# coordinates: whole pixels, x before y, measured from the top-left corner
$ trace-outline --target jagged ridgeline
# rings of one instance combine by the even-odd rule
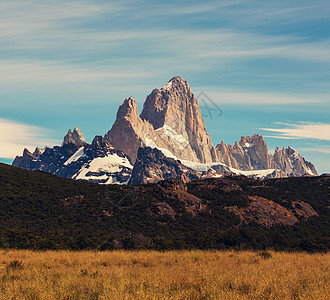
[[[281,250],[325,251],[329,248],[329,221],[328,194],[330,183],[330,176],[294,177],[261,181],[241,176],[196,180],[188,183],[175,179],[170,179],[156,183],[143,185],[102,185],[63,178],[40,171],[31,171],[6,165],[0,163],[0,248],[61,249],[159,249],[261,249],[270,248]]]
[[[261,135],[257,134],[243,137],[232,146],[225,144],[223,140],[219,145],[214,146],[205,126],[197,99],[192,92],[187,81],[178,76],[173,78],[161,89],[155,89],[148,95],[144,104],[143,111],[139,114],[136,102],[132,97],[127,98],[118,110],[116,121],[104,137],[96,136],[91,144],[86,143],[82,133],[77,127],[65,136],[62,145],[43,149],[38,148],[32,153],[25,149],[23,155],[16,157],[12,165],[31,170],[42,170],[60,176],[74,179],[106,184],[117,183],[125,184],[130,183],[150,183],[169,178],[176,178],[188,182],[197,179],[239,174],[258,179],[287,177],[307,175],[311,176],[318,175],[314,165],[303,158],[297,151],[290,147],[281,149],[276,148],[273,154],[269,152],[267,144]]]

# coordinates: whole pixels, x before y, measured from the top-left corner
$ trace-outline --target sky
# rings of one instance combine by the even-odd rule
[[[308,160],[314,163],[319,173],[330,172],[330,1],[235,1],[126,1],[70,1],[0,0],[0,162],[9,163],[26,147],[32,151],[35,147],[59,145],[67,131],[77,126],[81,129],[87,141],[91,142],[95,135],[104,135],[112,126],[119,105],[131,95],[135,98],[141,111],[146,97],[155,88],[161,88],[174,76],[178,75],[187,80],[200,103],[206,126],[214,145],[223,141],[232,144],[242,136],[256,133],[263,134],[271,152],[277,147],[292,146]]]

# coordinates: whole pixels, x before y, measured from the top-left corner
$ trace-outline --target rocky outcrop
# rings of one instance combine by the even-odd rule
[[[233,207],[229,207],[228,209],[236,213],[240,217],[242,222],[248,223],[252,221],[260,224],[267,227],[275,225],[293,225],[298,222],[298,218],[291,212],[282,206],[270,200],[266,199],[262,197],[254,196],[248,196],[250,202],[248,206],[243,208]]]
[[[296,214],[300,217],[302,217],[306,219],[313,216],[319,216],[319,215],[314,209],[311,205],[305,202],[299,201],[293,201],[292,204],[293,209],[294,209]]]
[[[199,198],[187,192],[187,187],[186,183],[178,179],[171,178],[160,182],[156,185],[159,190],[158,194],[162,196],[160,198],[167,201],[158,201],[153,203],[153,208],[149,210],[150,214],[156,217],[167,215],[173,219],[175,219],[177,213],[168,203],[171,198],[170,202],[173,206],[173,200],[180,203],[183,207],[186,212],[194,216],[198,215],[201,211],[206,211],[207,207],[206,202]]]
[[[139,184],[154,183],[166,179],[173,178],[182,180],[184,182],[189,182],[200,178],[200,173],[182,165],[180,162],[174,159],[166,157],[162,152],[155,148],[147,147],[141,148],[140,147],[138,151],[137,159],[134,165],[131,178],[128,184]]]
[[[242,222],[247,223],[252,221],[260,224],[267,227],[275,225],[293,225],[299,221],[298,217],[301,218],[307,219],[314,216],[319,216],[319,215],[310,204],[300,201],[292,201],[291,205],[292,207],[291,211],[276,203],[268,199],[262,197],[254,196],[248,196],[250,203],[245,207],[238,208],[237,206],[233,207],[228,207],[229,210],[232,211],[239,216]]]
[[[65,134],[65,136],[62,145],[73,144],[80,146],[85,145],[86,143],[85,139],[81,131],[78,127],[75,127],[73,133],[70,128],[66,136]]]

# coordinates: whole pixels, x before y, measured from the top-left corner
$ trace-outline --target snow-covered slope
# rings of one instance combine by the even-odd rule
[[[244,171],[230,167],[222,163],[217,162],[205,164],[199,163],[183,160],[181,160],[181,163],[186,166],[197,171],[209,173],[205,176],[210,177],[220,177],[219,173],[223,173],[225,175],[242,175],[253,178],[259,179],[263,179],[267,178],[277,170],[273,169],[255,170],[248,171]]]
[[[56,146],[52,148],[46,148],[42,151],[36,149],[33,154],[25,150],[22,157],[18,157],[14,162],[17,166],[32,170],[41,170],[63,177],[87,181],[95,183],[108,184],[114,183],[127,184],[130,178],[133,167],[130,162],[128,156],[121,151],[115,148],[105,139],[100,136],[96,136],[91,144],[87,144],[84,140],[80,143],[71,138],[72,134],[69,130],[70,136],[66,135],[62,146]],[[83,139],[82,133],[78,138]],[[80,130],[76,127],[75,131]]]
[[[97,182],[107,184],[117,183],[122,184],[127,184],[131,174],[133,167],[126,156],[121,157],[116,153],[112,154],[108,153],[103,157],[97,157],[86,163],[82,166],[76,174],[72,176],[72,179]]]

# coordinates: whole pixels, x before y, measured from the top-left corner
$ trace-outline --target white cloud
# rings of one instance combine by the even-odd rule
[[[51,146],[58,143],[58,141],[51,139],[47,137],[47,130],[37,127],[25,124],[14,122],[10,120],[0,118],[0,158],[11,159],[15,158],[17,155],[21,155],[25,147],[32,152],[36,146],[43,147],[47,146]]]
[[[326,145],[322,147],[304,147],[299,149],[299,150],[307,152],[318,152],[326,154],[330,154],[330,146],[326,146]]]
[[[144,77],[151,74],[144,72],[132,72],[128,73],[112,69],[111,72],[107,70],[88,67],[71,65],[62,63],[57,63],[50,61],[16,61],[8,60],[6,61],[2,61],[0,67],[0,72],[1,76],[0,85],[4,85],[28,82],[46,83],[53,82],[87,82],[93,80],[109,79],[113,80],[120,79]]]
[[[269,136],[268,137],[284,139],[312,139],[330,141],[330,124],[320,123],[312,123],[302,122],[297,124],[276,122],[275,124],[285,126],[285,128],[259,128],[262,130],[272,132],[277,135]]]

